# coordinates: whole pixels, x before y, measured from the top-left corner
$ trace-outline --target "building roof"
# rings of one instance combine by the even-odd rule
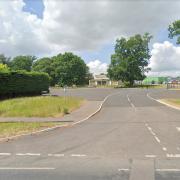
[[[97,80],[108,80],[110,79],[106,76],[108,75],[102,74],[98,75],[94,75],[94,79]]]

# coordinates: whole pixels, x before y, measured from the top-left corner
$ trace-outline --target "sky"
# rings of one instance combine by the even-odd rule
[[[176,39],[172,40],[168,38],[168,33],[167,29],[169,25],[176,20],[180,19],[180,1],[176,0],[90,0],[7,0],[0,0],[0,53],[4,53],[6,56],[27,55],[36,55],[37,57],[50,56],[69,51],[73,52],[83,58],[89,67],[91,72],[97,74],[106,72],[111,59],[111,55],[114,51],[115,39],[125,37],[127,38],[138,33],[142,34],[148,32],[153,35],[153,39],[150,45],[151,57],[149,66],[153,70],[147,75],[152,76],[176,76],[180,75],[180,47],[176,45]]]

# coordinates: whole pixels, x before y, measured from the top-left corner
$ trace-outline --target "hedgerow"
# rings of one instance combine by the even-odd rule
[[[6,96],[11,97],[27,95],[37,95],[42,93],[42,91],[48,91],[49,89],[49,79],[50,81],[48,74],[44,73],[36,72],[16,71],[2,72],[0,70],[0,97],[2,97]]]

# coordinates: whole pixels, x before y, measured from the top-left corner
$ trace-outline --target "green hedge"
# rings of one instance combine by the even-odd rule
[[[24,95],[32,95],[41,94],[43,90],[44,91],[48,91],[49,89],[49,79],[50,81],[48,74],[44,73],[34,72],[16,71],[12,71],[10,72],[0,72],[0,95],[1,97],[6,96],[12,97]]]

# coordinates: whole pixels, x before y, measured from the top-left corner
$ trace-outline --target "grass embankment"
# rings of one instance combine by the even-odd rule
[[[70,112],[75,109],[79,108],[82,104],[84,102],[83,99],[72,97],[44,97],[41,96],[37,97],[32,97],[18,98],[7,100],[1,101],[0,104],[0,117],[60,117]]]
[[[180,108],[180,99],[162,99],[161,101],[166,103]]]
[[[26,133],[30,133],[47,128],[58,126],[64,125],[62,124],[64,123],[52,122],[21,122],[8,122],[6,123],[0,123],[0,138],[5,138],[17,135],[20,135]]]

